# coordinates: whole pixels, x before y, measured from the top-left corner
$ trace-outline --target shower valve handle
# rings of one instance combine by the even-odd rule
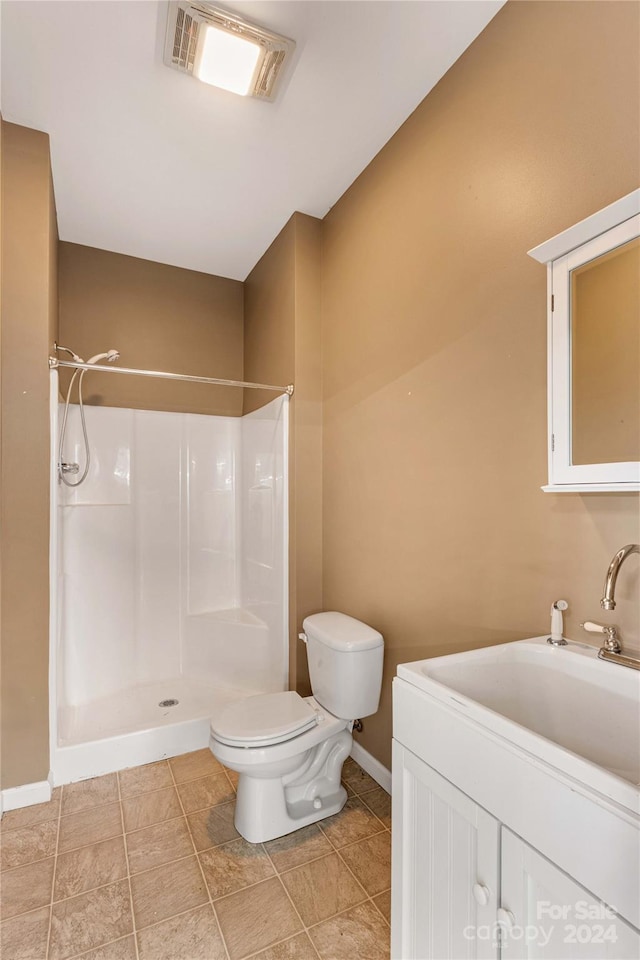
[[[70,463],[62,462],[60,465],[60,470],[62,474],[68,474],[75,475],[79,473],[80,468],[78,463]]]

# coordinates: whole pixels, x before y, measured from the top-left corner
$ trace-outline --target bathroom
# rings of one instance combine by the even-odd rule
[[[48,86],[33,79],[35,50],[50,36],[62,44],[68,15],[56,2],[2,4],[2,818],[57,801],[71,782],[161,762],[157,791],[223,775],[208,757],[207,739],[51,782],[57,706],[51,678],[51,357],[56,342],[85,358],[117,348],[121,358],[110,366],[295,387],[287,394],[88,371],[84,384],[90,443],[98,416],[108,410],[243,422],[274,401],[288,408],[288,601],[279,598],[288,628],[280,633],[288,686],[305,698],[310,694],[303,620],[322,611],[339,611],[370,626],[384,637],[384,670],[378,711],[364,718],[344,774],[352,807],[376,828],[356,844],[388,839],[393,681],[398,665],[540,636],[549,631],[549,606],[565,598],[564,633],[572,641],[590,640],[580,625],[589,620],[618,625],[625,650],[639,647],[638,557],[626,560],[617,583],[615,612],[602,611],[599,598],[611,556],[622,546],[640,541],[638,493],[629,492],[547,493],[547,280],[544,266],[526,255],[534,247],[639,188],[638,4],[634,2],[514,2],[487,4],[483,22],[466,28],[464,43],[391,125],[367,140],[377,107],[365,98],[347,155],[361,149],[359,167],[348,155],[322,212],[296,199],[273,226],[265,184],[246,166],[258,205],[246,205],[245,263],[238,269],[233,245],[217,242],[217,259],[212,259],[189,219],[177,220],[166,242],[140,215],[141,183],[161,197],[181,188],[180,139],[206,135],[193,126],[207,104],[223,96],[226,122],[235,124],[232,98],[164,68],[157,37],[165,35],[166,9],[163,4],[122,4],[150,23],[155,75],[166,89],[198,99],[173,140],[166,131],[163,183],[136,166],[137,137],[126,107],[126,87],[102,114],[92,99],[117,73],[105,52],[104,72],[84,79],[63,70],[59,50],[39,50],[50,73]],[[201,903],[56,949],[50,894],[4,920],[8,944],[33,938],[32,953],[5,946],[3,956],[340,958],[339,936],[350,944],[349,956],[388,957],[388,882],[354,905],[348,892],[333,913],[229,951],[210,907],[206,929],[169,927],[174,914],[200,919]],[[274,104],[250,104],[280,117],[313,48],[286,18],[304,22],[304,7],[319,31],[325,6],[339,8],[357,37],[358,18],[436,4],[222,4],[297,40],[297,58]],[[118,40],[117,20],[100,21],[108,4],[74,3],[77,26],[98,29],[99,49],[84,53],[86,69]],[[131,190],[116,194],[96,146],[105,136],[118,144],[107,159],[131,167]],[[93,586],[96,624],[121,612],[121,598]],[[348,862],[318,827],[310,858],[334,857],[356,886]],[[107,780],[101,805],[127,804],[126,776]],[[75,168],[69,104],[82,119],[87,133]],[[87,167],[63,208],[62,184]],[[286,170],[292,181],[319,180],[319,172]],[[54,869],[51,847],[32,860]],[[146,931],[160,931],[169,946],[167,955]],[[234,782],[224,773],[226,813]],[[63,399],[70,369],[58,368]],[[257,873],[257,883],[272,884],[271,873]],[[407,63],[407,84],[419,71]]]

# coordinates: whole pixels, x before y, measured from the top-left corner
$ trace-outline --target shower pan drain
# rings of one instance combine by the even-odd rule
[[[176,699],[166,699],[159,702],[158,706],[163,708],[168,707],[172,707],[178,705],[179,701]]]

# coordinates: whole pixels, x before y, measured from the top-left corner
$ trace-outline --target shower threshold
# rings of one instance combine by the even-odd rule
[[[228,704],[263,691],[250,691],[202,683],[184,676],[161,681],[136,685],[107,696],[76,706],[58,708],[58,743],[53,750],[52,767],[54,785],[67,783],[162,759],[206,747],[209,741],[210,718],[215,711]],[[178,701],[172,705],[160,705],[167,701]]]

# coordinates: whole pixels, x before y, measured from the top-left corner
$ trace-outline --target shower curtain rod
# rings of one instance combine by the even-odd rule
[[[126,374],[174,380],[222,385],[227,386],[274,391],[292,396],[294,392],[293,384],[283,386],[223,379],[180,374],[168,372],[84,363],[73,361],[62,361],[55,357],[49,357],[49,369],[55,369],[62,367],[84,370],[95,370],[101,372]]]

